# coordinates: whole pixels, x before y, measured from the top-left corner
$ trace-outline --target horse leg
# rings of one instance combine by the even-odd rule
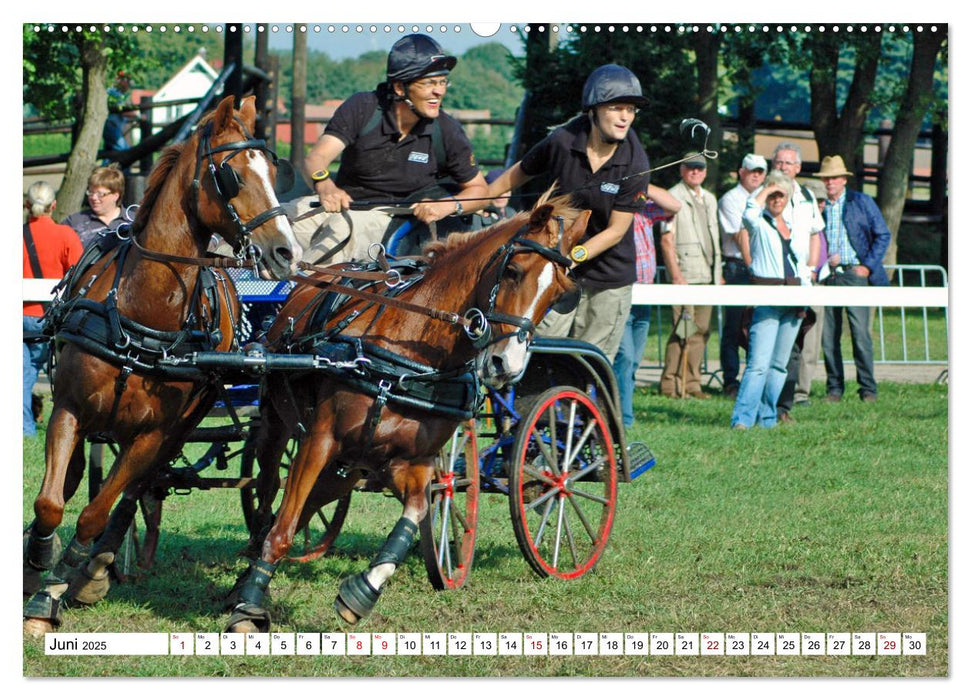
[[[107,590],[107,577],[101,578],[101,572],[114,560],[114,552],[99,548],[93,552],[94,538],[105,531],[109,513],[115,501],[131,481],[141,476],[155,462],[164,436],[161,430],[139,436],[123,450],[98,494],[82,511],[78,519],[74,537],[59,561],[50,572],[42,587],[26,602],[24,610],[24,631],[29,634],[39,636],[60,624],[59,610],[62,598],[84,567],[88,578],[97,579],[103,595]],[[119,521],[130,519],[131,505],[118,510]],[[63,493],[58,487],[54,493]],[[92,563],[85,567],[91,557]]]
[[[289,549],[295,535],[299,518],[309,495],[322,470],[331,460],[337,448],[328,420],[324,420],[324,425],[319,424],[300,444],[296,457],[291,465],[283,500],[272,526],[263,544],[260,558],[250,562],[249,568],[240,578],[233,590],[237,592],[237,601],[226,627],[227,632],[268,632],[270,625],[270,615],[262,606],[265,594],[276,568]]]
[[[258,558],[263,543],[273,522],[273,503],[281,485],[280,472],[281,462],[290,438],[290,430],[272,406],[272,402],[264,402],[266,409],[261,418],[256,447],[256,460],[259,466],[259,471],[256,482],[257,507],[254,514],[255,524],[246,551],[246,556],[253,559]]]
[[[346,623],[355,624],[370,613],[376,604],[384,586],[404,559],[414,541],[418,528],[418,524],[427,512],[426,489],[433,475],[433,467],[425,461],[411,463],[392,462],[391,468],[393,481],[396,491],[401,494],[404,505],[403,512],[382,547],[371,561],[367,571],[350,577],[341,582],[334,604],[335,610]]]
[[[34,504],[35,518],[27,530],[24,546],[23,575],[23,590],[25,595],[32,595],[40,589],[44,572],[49,571],[56,563],[61,555],[61,545],[55,530],[62,523],[65,501],[72,495],[81,477],[77,470],[83,472],[83,451],[80,447],[78,422],[75,414],[60,406],[55,406],[49,421],[45,451],[45,476]],[[80,464],[74,456],[78,451],[82,452]]]

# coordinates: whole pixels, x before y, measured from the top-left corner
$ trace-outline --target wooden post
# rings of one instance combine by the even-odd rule
[[[947,161],[948,135],[939,122],[935,122],[932,128],[932,144],[930,182],[930,213],[936,215],[943,216],[946,212],[947,184]]]
[[[306,25],[296,25],[294,35],[291,110],[290,120],[291,124],[291,150],[290,159],[298,173],[303,171],[305,144],[304,137],[306,118],[307,70],[307,44]]]
[[[153,126],[153,102],[151,96],[142,96],[139,101],[139,107],[140,117],[139,122],[140,142],[143,142],[152,136]],[[152,153],[148,152],[139,160],[139,169],[143,176],[147,176],[151,170],[153,163]]]
[[[267,119],[269,110],[268,99],[271,87],[266,80],[260,80],[255,90],[257,113],[257,117],[254,136],[259,139],[267,139]],[[270,67],[268,47],[268,27],[264,24],[257,25],[255,55],[255,67],[267,73],[271,72]]]
[[[224,95],[233,95],[237,103],[242,96],[243,74],[243,33],[241,24],[226,24],[224,34],[224,65],[234,64],[235,68],[227,80],[224,91]]]
[[[275,55],[269,56],[270,72],[272,79],[269,89],[267,117],[267,142],[271,149],[277,151],[277,143],[276,139],[277,133],[280,72],[279,58]]]

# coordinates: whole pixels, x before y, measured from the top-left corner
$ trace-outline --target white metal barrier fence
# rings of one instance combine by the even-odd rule
[[[676,304],[694,304],[718,306],[717,327],[720,336],[722,329],[722,306],[750,306],[770,304],[781,306],[868,306],[876,309],[874,332],[875,363],[911,364],[942,364],[948,361],[945,342],[943,356],[933,357],[928,309],[943,309],[945,335],[949,332],[947,271],[939,265],[889,265],[885,267],[893,280],[890,287],[833,287],[829,286],[797,287],[771,287],[748,285],[695,285],[639,284],[634,286],[633,303],[654,306],[650,342],[656,343],[656,361],[642,361],[641,368],[660,369],[663,365],[664,350],[671,321],[670,314],[665,307]],[[916,357],[909,348],[907,324],[908,312],[921,314],[920,333],[923,339],[923,352]],[[888,342],[888,317],[892,314],[899,318],[901,333],[899,353],[894,353]],[[702,372],[709,375],[706,351]],[[662,268],[658,269],[657,280],[663,279]]]
[[[943,267],[934,265],[893,265],[886,268],[895,280],[890,287],[781,286],[636,284],[633,290],[633,303],[655,307],[652,314],[653,336],[657,343],[659,364],[643,363],[644,368],[659,368],[663,363],[664,347],[667,339],[663,335],[662,308],[677,304],[718,305],[718,329],[722,331],[722,306],[750,306],[770,304],[780,306],[867,306],[877,308],[875,350],[879,348],[875,363],[947,363],[947,357],[932,357],[929,324],[928,309],[943,308],[945,334],[948,330],[948,299],[947,272]],[[908,309],[920,309],[923,340],[923,357],[913,357],[908,349],[906,313]],[[28,301],[48,301],[57,279],[24,279],[23,284],[23,300]],[[890,309],[900,317],[902,351],[900,359],[889,358],[887,341],[887,326]],[[241,282],[237,285],[241,293],[246,293]],[[929,279],[940,283],[928,287]],[[704,371],[708,373],[706,352]],[[268,284],[254,280],[253,285]],[[664,321],[669,325],[670,317]]]

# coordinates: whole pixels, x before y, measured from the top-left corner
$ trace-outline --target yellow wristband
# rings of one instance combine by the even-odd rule
[[[582,245],[578,245],[573,247],[570,253],[570,256],[572,260],[578,263],[583,263],[588,257],[588,252],[586,248]]]
[[[323,169],[313,172],[311,175],[311,179],[314,183],[319,182],[326,180],[330,177],[330,173],[327,169]]]

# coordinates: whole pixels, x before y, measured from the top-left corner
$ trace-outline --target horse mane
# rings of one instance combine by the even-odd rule
[[[509,219],[499,221],[484,229],[474,232],[455,232],[450,234],[444,239],[428,243],[423,249],[423,253],[436,261],[452,251],[472,245],[477,241],[493,234],[495,230],[508,227],[517,231],[521,226],[527,223],[532,212],[544,205],[548,204],[553,207],[551,216],[560,216],[567,222],[571,222],[579,216],[580,210],[573,206],[571,194],[566,194],[553,197],[552,195],[557,183],[555,183],[541,195],[532,210],[517,213]]]
[[[149,177],[144,196],[138,208],[132,228],[134,233],[138,233],[144,228],[161,193],[162,187],[175,166],[185,146],[185,142],[181,144],[175,144],[164,149]]]
[[[132,227],[133,233],[138,233],[144,228],[161,192],[162,187],[174,168],[179,158],[191,140],[169,146],[163,150],[156,164],[151,171],[143,198],[138,208]],[[215,110],[208,113],[200,119],[196,127],[196,134],[205,126],[214,120],[216,114]]]

